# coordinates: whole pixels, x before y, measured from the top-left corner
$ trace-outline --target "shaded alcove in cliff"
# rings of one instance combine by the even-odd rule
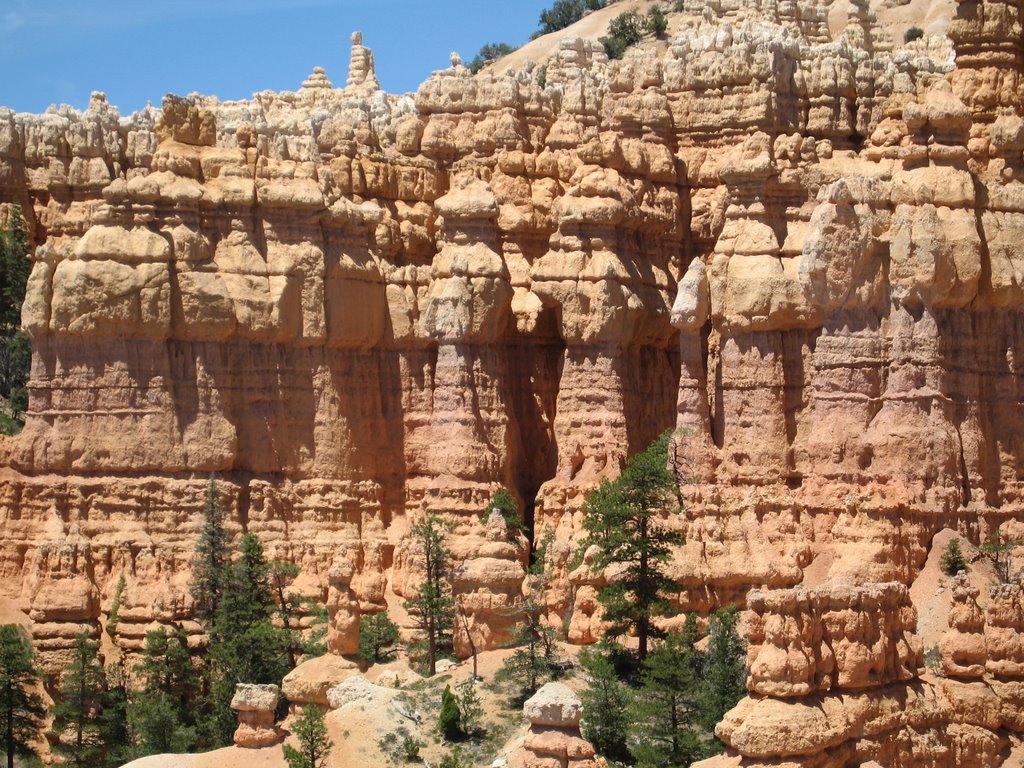
[[[557,447],[554,430],[556,406],[566,347],[559,331],[557,314],[552,308],[540,313],[535,331],[528,336],[513,326],[508,336],[507,350],[508,391],[515,421],[518,426],[518,448],[511,469],[517,492],[523,503],[522,514],[528,540],[534,544],[534,513],[536,496],[542,484],[553,477],[557,468]]]
[[[679,334],[674,332],[665,348],[648,345],[626,349],[621,356],[622,365],[623,398],[628,440],[628,455],[631,456],[643,450],[662,433],[673,428],[676,424],[680,369]]]

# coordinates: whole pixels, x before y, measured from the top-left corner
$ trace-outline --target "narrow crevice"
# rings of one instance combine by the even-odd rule
[[[555,476],[558,460],[557,445],[554,426],[565,356],[566,346],[559,333],[557,319],[553,311],[542,313],[532,338],[526,338],[513,330],[506,346],[507,373],[505,398],[511,407],[517,438],[516,455],[507,473],[522,504],[522,517],[532,556],[537,537],[536,498],[541,487]]]

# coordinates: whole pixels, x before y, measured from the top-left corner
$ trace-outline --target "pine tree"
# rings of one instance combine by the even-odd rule
[[[203,523],[195,548],[191,589],[197,619],[209,625],[216,616],[224,590],[225,581],[229,566],[229,535],[225,528],[224,516],[215,479],[211,477],[208,484],[203,513]]]
[[[7,768],[14,768],[15,755],[29,756],[33,755],[32,743],[40,738],[46,713],[42,699],[34,691],[41,683],[40,674],[36,668],[30,643],[23,633],[15,624],[0,625],[0,730],[3,749],[7,758]]]
[[[142,662],[134,670],[141,684],[141,690],[129,707],[129,720],[140,755],[188,751],[197,743],[197,721],[200,686],[199,676],[190,654],[184,629],[179,626],[170,632],[156,630],[146,633]]]
[[[289,592],[287,588],[299,573],[299,566],[293,563],[276,561],[271,563],[270,574],[273,588],[277,597],[277,605],[278,613],[288,644],[287,650],[290,668],[293,669],[297,664],[297,653],[301,652],[302,646],[301,637],[296,623],[296,629],[292,629],[293,618],[298,614],[302,604],[301,598]]]
[[[245,534],[240,541],[238,559],[232,564],[215,623],[215,634],[218,639],[213,654],[228,666],[234,677],[232,691],[236,682],[257,683],[276,683],[288,672],[287,655],[288,638],[274,627],[272,620],[276,605],[270,582],[271,568],[265,557],[261,541],[253,534]]]
[[[435,676],[437,658],[451,648],[455,606],[448,577],[449,555],[444,535],[452,527],[435,514],[428,512],[420,521],[412,526],[411,532],[423,558],[423,579],[414,598],[405,603],[405,607],[416,617],[426,653],[425,662],[427,676]]]
[[[1004,537],[1002,531],[998,528],[991,532],[987,539],[980,547],[981,552],[991,559],[998,579],[1003,583],[1009,583],[1013,578],[1012,559],[1012,553],[1014,549],[1022,544],[1022,540]]]
[[[83,631],[76,636],[72,660],[65,673],[61,688],[60,700],[53,710],[54,720],[51,732],[53,736],[53,750],[68,762],[78,765],[95,765],[105,753],[104,735],[101,717],[105,694],[106,682],[104,671],[98,657],[99,644],[89,638],[88,632]]]
[[[182,722],[182,716],[173,697],[160,691],[143,693],[132,703],[129,716],[138,741],[139,756],[168,753],[179,753],[191,751],[197,742],[197,733],[195,728]]]
[[[450,741],[456,741],[462,736],[461,715],[456,697],[452,692],[450,686],[446,685],[442,694],[441,705],[438,718],[438,730],[444,738]]]
[[[303,603],[311,618],[311,625],[309,631],[301,640],[300,647],[303,654],[310,657],[318,657],[326,654],[328,649],[326,641],[328,626],[328,612],[325,605],[307,597]]]
[[[704,658],[705,695],[701,711],[703,725],[710,730],[742,699],[746,692],[746,650],[744,641],[737,632],[738,612],[734,605],[714,613],[710,619],[709,639]]]
[[[483,722],[483,708],[480,698],[476,691],[476,680],[470,677],[457,687],[457,703],[459,714],[460,731],[467,736],[473,737],[481,733]]]
[[[143,657],[135,672],[141,681],[144,690],[162,692],[172,698],[179,712],[184,713],[190,712],[194,706],[200,685],[199,675],[189,650],[186,632],[181,625],[176,625],[170,630],[154,630],[146,633]]]
[[[116,768],[140,756],[133,728],[130,705],[131,701],[128,683],[128,676],[121,661],[105,669],[106,685],[100,717],[101,737],[106,749],[105,759],[101,764],[106,768]]]
[[[675,768],[688,765],[701,757],[702,747],[701,731],[697,723],[700,681],[694,673],[693,655],[697,652],[680,631],[668,634],[653,650],[644,663],[641,689],[636,701],[636,716],[630,750],[641,768]]]
[[[277,684],[290,669],[288,655],[291,639],[287,633],[273,625],[276,603],[270,579],[271,567],[265,557],[262,545],[254,534],[246,534],[240,540],[238,558],[228,566],[223,592],[214,622],[208,664],[208,687],[210,692],[209,719],[203,726],[212,745],[229,744],[235,724],[229,705],[237,683]]]
[[[394,653],[399,640],[399,628],[388,616],[384,610],[361,618],[359,636],[359,647],[358,656],[369,664],[386,663]]]
[[[612,658],[610,646],[604,641],[593,649],[583,649],[578,661],[585,674],[586,686],[580,695],[585,715],[582,724],[582,735],[594,745],[598,753],[610,760],[625,761],[630,757],[627,745],[627,739],[630,723],[628,714],[630,702],[629,691],[621,681]]]
[[[283,746],[284,755],[289,768],[321,768],[334,745],[327,734],[324,711],[316,705],[307,705],[291,727],[291,731],[299,743],[299,750],[287,744]]]
[[[954,576],[961,572],[968,570],[968,563],[962,551],[959,538],[954,538],[949,541],[940,558],[940,567],[948,576]]]
[[[517,687],[518,699],[522,701],[537,692],[544,683],[557,677],[560,671],[558,650],[554,631],[543,623],[543,606],[531,595],[524,600],[520,610],[520,620],[507,647],[515,648],[513,654],[507,658],[496,676],[497,681],[510,681]]]
[[[547,553],[553,539],[553,532],[546,528],[534,553],[534,560],[529,569],[527,594],[518,610],[513,614],[519,619],[507,646],[516,649],[512,655],[506,659],[496,676],[497,681],[511,681],[518,687],[519,699],[524,700],[533,694],[547,681],[559,677],[562,670],[555,632],[544,623],[545,609],[538,596],[543,595],[548,586],[546,571]]]
[[[683,543],[682,536],[658,523],[657,516],[674,512],[677,505],[677,479],[667,468],[669,434],[665,433],[645,450],[628,461],[622,475],[613,482],[605,481],[584,503],[586,538],[581,542],[580,553],[596,544],[598,552],[592,564],[596,571],[612,566],[622,570],[615,580],[599,590],[598,598],[603,608],[603,618],[611,624],[609,634],[614,637],[634,629],[638,639],[638,657],[641,662],[647,657],[649,638],[661,635],[652,620],[671,613],[672,607],[665,594],[679,588],[665,573],[664,565],[669,559],[672,547]]]

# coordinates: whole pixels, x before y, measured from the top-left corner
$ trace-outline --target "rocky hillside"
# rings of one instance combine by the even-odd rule
[[[294,92],[261,92],[248,101],[168,97],[161,107],[123,116],[97,92],[87,109],[24,115],[0,109],[0,200],[22,203],[37,248],[23,318],[34,347],[27,425],[17,437],[0,439],[0,587],[7,605],[26,613],[46,667],[57,673],[78,630],[100,633],[120,574],[127,578],[115,642],[130,653],[150,627],[182,621],[198,641],[187,584],[208,476],[221,478],[235,529],[258,533],[273,557],[300,565],[299,589],[329,606],[333,653],[354,652],[362,613],[396,606],[417,587],[408,527],[430,508],[454,522],[455,589],[468,621],[456,636],[457,653],[500,646],[522,591],[529,548],[550,532],[547,619],[577,645],[601,634],[594,574],[571,565],[585,494],[663,430],[680,429],[677,460],[687,468],[686,511],[665,522],[686,536],[671,562],[679,613],[736,603],[749,610],[751,694],[719,727],[731,765],[845,765],[874,760],[885,766],[1001,765],[1020,720],[1024,681],[1021,590],[1001,587],[983,612],[963,588],[956,598],[947,679],[922,678],[922,644],[909,588],[925,569],[936,534],[948,528],[977,544],[993,531],[1024,534],[1024,259],[1021,2],[964,0],[927,28],[948,33],[904,44],[895,18],[908,7],[773,0],[684,1],[667,38],[611,62],[592,37],[541,38],[547,68],[513,57],[474,76],[457,60],[402,98],[379,90],[370,50],[354,35],[347,84],[336,88],[319,68]],[[518,497],[530,542],[512,541],[481,514],[500,487]]]

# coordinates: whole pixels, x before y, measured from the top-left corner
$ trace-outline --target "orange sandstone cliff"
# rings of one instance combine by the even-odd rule
[[[922,679],[922,646],[909,593],[938,531],[951,527],[976,543],[1001,524],[1024,531],[1024,100],[1021,2],[960,1],[947,32],[903,45],[882,34],[867,0],[852,3],[838,27],[824,4],[802,0],[685,0],[665,52],[646,50],[609,63],[599,43],[567,36],[544,67],[489,68],[475,77],[456,58],[409,96],[381,92],[370,53],[356,34],[344,89],[317,68],[296,92],[263,92],[244,102],[174,97],[125,118],[97,92],[85,112],[63,107],[35,116],[0,110],[0,200],[22,203],[37,250],[22,318],[34,345],[27,426],[17,438],[0,438],[0,590],[27,613],[45,664],[56,670],[78,630],[100,631],[121,573],[127,578],[116,642],[131,652],[154,623],[184,622],[199,644],[188,595],[189,566],[208,477],[217,476],[235,528],[258,533],[272,555],[301,565],[297,588],[329,604],[333,653],[355,652],[360,613],[399,604],[417,585],[407,529],[428,508],[452,519],[457,588],[476,647],[497,647],[523,590],[529,545],[482,512],[499,486],[519,497],[533,545],[550,531],[548,617],[578,643],[593,642],[601,628],[592,573],[570,567],[585,493],[666,428],[686,430],[678,458],[695,481],[683,488],[687,511],[669,521],[687,537],[672,563],[680,613],[738,603],[750,610],[750,694],[719,727],[731,764],[939,766],[1001,764],[1011,732],[1024,731],[1021,592],[1000,593],[984,614],[962,584],[943,645],[945,680]]]

